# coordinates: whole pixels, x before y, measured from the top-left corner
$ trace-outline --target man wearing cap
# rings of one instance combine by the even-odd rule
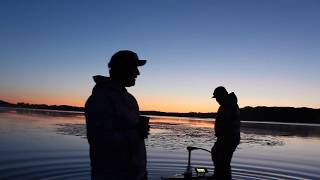
[[[240,128],[239,111],[239,107],[237,103],[237,99],[236,95],[232,92],[233,93],[228,93],[224,87],[220,86],[214,90],[213,96],[216,100],[220,106],[217,113],[214,129],[215,129],[215,136],[218,138],[211,150],[212,160],[215,167],[214,172],[214,179],[218,179],[227,180],[231,179],[231,167],[230,165],[233,154],[240,141]]]
[[[91,95],[88,99],[85,105],[85,112],[87,132],[87,136],[90,148],[91,172],[91,178],[94,180],[147,180],[146,161],[146,149],[144,140],[147,136],[149,132],[149,125],[145,123],[146,117],[140,116],[138,104],[134,96],[127,92],[126,87],[134,86],[137,77],[140,73],[137,67],[145,64],[147,60],[140,60],[135,52],[127,50],[122,50],[115,53],[111,58],[108,65],[110,77],[98,75],[93,77],[96,84],[93,89]]]

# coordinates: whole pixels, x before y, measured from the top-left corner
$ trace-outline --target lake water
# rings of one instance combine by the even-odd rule
[[[88,145],[85,136],[85,124],[83,113],[73,113],[67,112],[0,108],[0,179],[33,179],[76,179],[89,179],[90,173],[88,150]],[[242,122],[241,143],[235,153],[232,162],[233,179],[320,179],[320,126],[307,124],[300,125],[294,124]],[[214,124],[211,119],[178,118],[170,117],[158,117],[152,116],[150,121],[151,127],[151,134],[146,141],[147,147],[149,179],[158,179],[162,176],[172,175],[181,173],[185,170],[187,162],[187,152],[186,147],[190,145],[205,148],[210,150],[215,140],[213,128]],[[191,163],[195,167],[207,167],[210,174],[214,170],[209,154],[204,151],[193,151]]]

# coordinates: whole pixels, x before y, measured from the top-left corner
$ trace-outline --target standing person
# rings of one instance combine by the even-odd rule
[[[91,172],[91,178],[94,180],[147,180],[146,161],[146,149],[144,140],[149,133],[149,127],[148,122],[149,118],[140,116],[137,102],[133,95],[126,91],[126,87],[134,86],[137,77],[140,73],[137,67],[145,64],[147,60],[140,60],[135,52],[127,50],[122,50],[115,53],[111,58],[108,64],[110,77],[98,75],[93,77],[96,84],[93,89],[91,95],[88,99],[85,105],[85,111],[87,134],[88,141],[90,148]]]
[[[231,165],[230,165],[233,154],[240,141],[240,132],[239,107],[237,103],[237,97],[233,92],[229,94],[225,88],[219,85],[214,91],[213,96],[219,104],[220,106],[217,113],[215,124],[214,129],[215,127],[215,136],[218,138],[211,150],[212,160],[215,167],[214,172],[214,179],[223,180],[227,180],[231,179]]]

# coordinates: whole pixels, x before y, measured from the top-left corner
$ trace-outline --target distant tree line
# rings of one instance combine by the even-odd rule
[[[256,107],[245,107],[240,109],[240,119],[243,121],[260,121],[281,122],[304,123],[316,123],[320,124],[320,109],[315,109],[303,107],[302,108],[286,107],[271,107],[260,106]],[[56,110],[71,111],[79,111],[84,112],[84,107],[79,107],[64,105],[52,105],[40,104],[18,103],[16,104],[10,103],[0,100],[0,107],[9,107],[22,108],[41,109]],[[183,113],[171,112],[149,111],[141,111],[141,114],[145,115],[168,116],[182,117],[205,118],[215,118],[217,113],[207,113],[193,112]]]
[[[0,107],[9,107],[22,108],[39,109],[55,110],[72,111],[84,111],[84,109],[83,107],[79,107],[64,105],[55,105],[37,104],[33,104],[18,102],[20,103],[14,104],[10,103],[0,100]]]
[[[192,112],[185,113],[169,112],[152,111],[141,111],[141,114],[146,115],[164,116],[169,116],[182,117],[186,117],[203,118],[214,118],[216,117],[216,113],[208,113]]]

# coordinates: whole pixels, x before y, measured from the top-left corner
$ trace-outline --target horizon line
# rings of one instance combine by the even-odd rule
[[[0,103],[3,102],[3,103],[7,103],[13,105],[23,104],[28,105],[35,105],[42,106],[40,105],[49,106],[65,106],[73,108],[84,108],[84,106],[79,106],[67,105],[63,104],[59,105],[55,104],[51,105],[43,103],[39,104],[34,104],[26,102],[20,102],[14,103],[10,102],[0,99]],[[320,108],[303,107],[285,106],[264,106],[259,105],[257,106],[249,106],[239,107],[240,109],[245,108],[251,107],[252,108],[264,107],[273,108],[295,108],[299,109],[300,108],[304,108],[311,109],[320,110]],[[185,112],[174,112],[154,110],[138,110],[141,111],[157,112],[172,113],[217,113],[215,112],[197,112],[193,111]]]

